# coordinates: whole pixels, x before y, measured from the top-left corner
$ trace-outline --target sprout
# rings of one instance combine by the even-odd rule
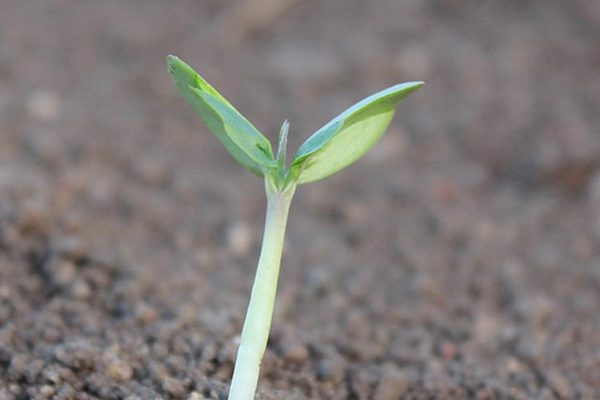
[[[286,150],[289,125],[287,121],[282,125],[279,137],[277,156],[273,156],[270,142],[219,93],[189,66],[173,55],[167,59],[170,72],[177,88],[214,134],[238,162],[265,181],[267,204],[266,219],[261,252],[242,333],[229,394],[229,400],[252,400],[255,394],[262,358],[266,348],[271,324],[289,209],[297,185],[320,180],[345,168],[363,156],[381,137],[393,118],[396,106],[412,93],[422,86],[424,82],[410,82],[392,86],[361,101],[348,109],[321,128],[303,143],[296,153],[288,169],[286,163]]]

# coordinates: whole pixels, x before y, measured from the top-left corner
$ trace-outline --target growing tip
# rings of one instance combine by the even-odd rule
[[[287,141],[287,139],[289,128],[289,123],[287,119],[286,119],[282,125],[281,130],[280,128],[279,140],[280,144],[282,141]]]
[[[287,141],[289,129],[289,123],[287,119],[286,119],[283,124],[280,130],[278,142],[278,146],[277,159],[279,164],[285,166],[286,161],[287,145]]]

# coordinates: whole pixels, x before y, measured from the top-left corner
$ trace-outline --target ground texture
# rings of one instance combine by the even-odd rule
[[[263,363],[259,399],[422,399],[600,399],[600,125],[600,9],[596,0],[483,2],[395,0],[261,1],[1,0],[0,5],[0,400],[127,400],[225,399],[260,242],[265,199],[261,181],[237,165],[179,96],[169,79],[164,57],[173,52],[195,67],[272,140],[284,118],[291,119],[290,148],[296,148],[310,133],[353,102],[400,81],[425,80],[428,84],[402,106],[389,132],[363,161],[325,181],[299,188],[292,208],[272,337]]]

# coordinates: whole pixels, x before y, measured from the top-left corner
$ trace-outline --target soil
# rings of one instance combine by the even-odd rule
[[[241,1],[1,0],[0,5],[0,400],[82,400],[225,399],[259,248],[265,203],[262,182],[236,164],[179,96],[168,75],[164,57],[172,52],[193,65],[272,140],[284,118],[291,119],[290,148],[296,148],[308,135],[354,101],[399,81],[424,80],[428,84],[401,106],[389,132],[361,162],[327,180],[298,188],[291,213],[273,330],[262,368],[258,399],[478,399],[600,399],[600,113],[600,10],[596,0],[471,2],[451,1],[343,0],[288,2],[269,18],[238,12]]]

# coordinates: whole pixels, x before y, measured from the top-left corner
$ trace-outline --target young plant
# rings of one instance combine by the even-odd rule
[[[266,219],[261,252],[242,333],[229,394],[229,400],[252,400],[255,394],[262,358],[266,348],[271,324],[289,209],[292,198],[298,185],[320,180],[345,168],[364,155],[380,138],[390,123],[399,103],[423,85],[423,82],[409,82],[390,87],[363,100],[346,110],[317,131],[300,146],[288,169],[286,161],[286,148],[289,125],[286,120],[281,128],[276,158],[273,154],[270,142],[220,94],[189,66],[173,55],[167,58],[170,73],[177,88],[235,159],[250,171],[264,179],[267,199]]]

